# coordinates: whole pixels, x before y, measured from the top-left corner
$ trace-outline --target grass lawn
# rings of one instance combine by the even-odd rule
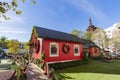
[[[86,65],[79,66],[65,69],[61,70],[59,70],[55,73],[61,73],[59,74],[58,74],[60,78],[58,79],[63,80],[120,80],[120,60],[115,60],[115,61],[111,63],[111,62],[94,61],[93,61],[90,63]]]

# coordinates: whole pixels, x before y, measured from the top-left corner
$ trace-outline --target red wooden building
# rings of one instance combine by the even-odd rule
[[[40,58],[42,54],[40,53],[44,52],[45,58],[46,68],[48,67],[48,64],[52,63],[61,62],[65,62],[69,61],[80,60],[82,59],[83,51],[83,47],[82,47],[86,41],[84,42],[83,43],[84,39],[80,39],[79,37],[66,33],[58,31],[47,29],[39,27],[34,26],[31,37],[30,43],[34,45],[30,47],[33,49],[34,49],[33,52],[33,57],[36,59]],[[87,46],[89,46],[88,44]]]
[[[87,48],[89,55],[90,53],[91,57],[97,57],[101,55],[100,49],[96,44],[89,40],[84,40],[86,39],[82,40],[82,42],[84,50],[86,50]]]

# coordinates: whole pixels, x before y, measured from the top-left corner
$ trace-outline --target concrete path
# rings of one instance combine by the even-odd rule
[[[9,59],[1,59],[0,62],[1,60],[0,67],[0,71],[5,70],[6,70],[10,69],[11,62],[10,64]]]

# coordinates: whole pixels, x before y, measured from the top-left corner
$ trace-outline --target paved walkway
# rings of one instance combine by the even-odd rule
[[[1,60],[0,67],[0,71],[6,70],[10,69],[10,66],[11,62],[10,64],[9,59],[1,59],[0,62]]]
[[[14,76],[16,72],[17,71],[11,70],[7,70],[5,71],[1,71],[0,74],[0,80],[12,80],[12,79]]]

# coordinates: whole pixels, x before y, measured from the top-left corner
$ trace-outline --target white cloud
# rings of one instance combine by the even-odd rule
[[[103,12],[103,11],[99,9],[99,8],[92,3],[91,4],[90,0],[67,0],[67,2],[68,2],[78,9],[81,10],[82,10],[92,15],[93,16],[101,18],[101,17],[105,17],[106,16]]]
[[[6,33],[19,34],[28,34],[28,32],[26,31],[21,30],[14,27],[12,27],[0,26],[0,33],[4,33],[2,34]]]
[[[27,34],[27,31],[23,30],[22,27],[21,27],[24,22],[25,22],[23,17],[21,16],[10,13],[6,15],[8,16],[12,19],[7,21],[2,18],[1,17],[0,29],[0,33],[7,33],[20,34]]]
[[[15,29],[9,29],[11,28],[4,29],[0,28],[0,33],[6,33],[19,34],[29,34],[27,32]]]
[[[24,28],[26,24],[25,21],[26,23],[26,18],[21,15],[10,14],[6,14],[12,19],[8,21],[5,21],[3,18],[2,20],[0,19],[2,22],[0,24],[0,38],[2,36],[6,36],[9,40],[12,39],[16,39],[22,42],[27,41],[29,40],[30,36],[30,34],[28,30]]]

